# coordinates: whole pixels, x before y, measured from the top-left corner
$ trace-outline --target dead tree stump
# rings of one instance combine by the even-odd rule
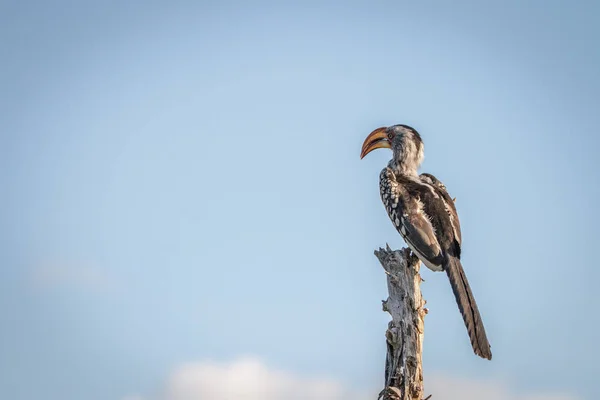
[[[385,370],[385,386],[378,396],[378,400],[423,400],[422,348],[424,333],[424,317],[427,311],[420,289],[421,278],[419,274],[420,260],[407,249],[392,251],[387,244],[385,249],[381,248],[375,252],[387,275],[387,282],[389,295],[387,300],[383,301],[383,310],[389,312],[392,318],[386,332],[387,352]]]

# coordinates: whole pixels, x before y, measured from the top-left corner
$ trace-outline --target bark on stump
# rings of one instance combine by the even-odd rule
[[[383,301],[383,310],[389,312],[392,318],[386,332],[387,352],[385,370],[385,387],[378,396],[378,400],[423,400],[422,348],[424,331],[424,317],[427,311],[420,289],[421,278],[419,274],[420,262],[418,258],[411,253],[409,249],[391,250],[387,244],[385,249],[380,248],[374,252],[386,272],[389,296],[387,300]]]

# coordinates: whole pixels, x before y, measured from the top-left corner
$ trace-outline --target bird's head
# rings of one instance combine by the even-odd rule
[[[420,134],[413,128],[406,125],[399,124],[388,127],[383,127],[376,129],[368,135],[363,144],[360,157],[363,158],[372,151],[379,148],[390,148],[393,153],[392,163],[399,169],[415,173],[424,158],[424,146]]]

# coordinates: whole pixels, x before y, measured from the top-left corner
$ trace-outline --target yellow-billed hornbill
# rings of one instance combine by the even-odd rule
[[[394,156],[380,174],[380,194],[388,214],[394,225],[410,248],[428,268],[434,271],[446,271],[470,338],[474,352],[485,359],[492,359],[491,350],[480,314],[460,260],[461,252],[461,231],[458,215],[453,201],[442,182],[430,174],[423,174],[419,176],[417,171],[424,157],[424,147],[420,134],[414,129],[406,125],[377,128],[367,137],[362,146],[361,159],[374,149],[381,148],[390,148]]]

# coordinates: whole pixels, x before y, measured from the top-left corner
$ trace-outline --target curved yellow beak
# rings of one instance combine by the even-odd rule
[[[383,127],[376,129],[368,135],[364,142],[362,146],[360,157],[362,159],[369,153],[374,150],[380,148],[391,148],[391,143],[388,138],[386,133],[387,127]]]

